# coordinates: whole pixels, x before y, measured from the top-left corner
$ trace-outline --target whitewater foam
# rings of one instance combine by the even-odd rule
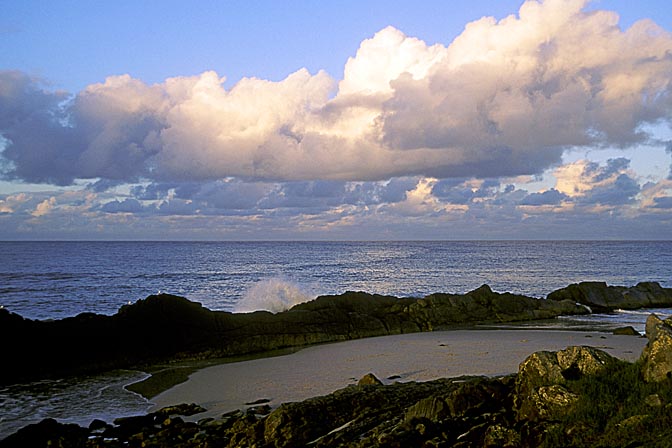
[[[268,311],[274,313],[285,311],[295,305],[312,300],[315,296],[303,286],[289,280],[277,277],[260,281],[253,285],[246,291],[241,299],[235,304],[235,312],[241,312]]]

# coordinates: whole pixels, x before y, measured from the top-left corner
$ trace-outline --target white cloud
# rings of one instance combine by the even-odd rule
[[[323,72],[311,74],[303,68],[278,82],[246,77],[227,91],[220,76],[210,71],[197,76],[172,78],[152,86],[126,75],[108,78],[104,83],[89,86],[64,106],[62,92],[45,92],[35,80],[16,72],[0,73],[0,132],[9,142],[4,152],[6,178],[68,185],[78,178],[99,178],[118,181],[199,181],[233,177],[271,181],[328,179],[346,181],[383,180],[398,176],[463,177],[495,177],[537,174],[558,163],[567,147],[631,146],[651,138],[644,130],[649,123],[672,122],[672,36],[647,19],[622,32],[615,13],[603,11],[583,12],[587,0],[525,1],[519,13],[498,21],[487,17],[472,23],[450,45],[428,45],[389,26],[363,42],[356,54],[345,63],[344,77],[339,83]]]
[[[48,199],[46,199],[38,204],[34,211],[30,214],[35,217],[40,217],[44,216],[48,214],[53,210],[56,205],[56,198],[52,196]]]

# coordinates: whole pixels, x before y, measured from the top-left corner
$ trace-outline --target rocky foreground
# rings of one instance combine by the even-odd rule
[[[261,403],[250,403],[248,409],[198,421],[185,421],[185,416],[197,414],[204,410],[195,405],[173,406],[147,415],[117,419],[113,424],[95,420],[88,428],[58,423],[51,418],[24,428],[0,443],[0,448],[42,446],[83,447],[336,447],[640,447],[672,447],[672,319],[663,321],[651,314],[646,325],[647,345],[637,363],[626,363],[596,348],[575,346],[556,352],[543,351],[532,354],[521,364],[517,374],[499,378],[476,377],[439,380],[421,383],[397,383],[384,386],[370,373],[357,384],[328,395],[294,403],[286,403],[275,409]]]
[[[0,384],[93,373],[122,368],[142,368],[151,364],[184,359],[210,359],[267,352],[272,350],[367,337],[445,329],[478,323],[497,323],[555,318],[560,315],[574,315],[600,311],[672,306],[672,289],[649,282],[630,287],[608,286],[604,283],[587,282],[568,286],[554,292],[544,299],[494,292],[486,285],[465,294],[434,294],[421,298],[401,298],[356,292],[349,292],[336,296],[323,296],[280,313],[259,312],[243,314],[209,310],[184,298],[165,294],[152,296],[123,307],[113,316],[84,313],[75,317],[54,321],[39,321],[26,319],[0,308],[0,340],[4,341],[0,374]]]

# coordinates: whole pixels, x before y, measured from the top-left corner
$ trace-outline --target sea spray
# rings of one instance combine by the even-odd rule
[[[235,312],[250,312],[263,310],[275,313],[281,312],[286,310],[297,304],[309,301],[316,297],[315,295],[296,283],[283,278],[271,278],[259,282],[253,285],[246,291],[241,300],[236,303]]]

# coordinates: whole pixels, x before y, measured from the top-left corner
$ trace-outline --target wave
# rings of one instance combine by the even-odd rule
[[[249,288],[235,306],[235,312],[241,312],[268,311],[274,313],[285,311],[295,305],[309,301],[316,296],[302,286],[289,280],[282,278],[272,278],[257,282]]]
[[[615,310],[615,313],[627,315],[647,316],[651,314],[656,314],[660,317],[661,316],[668,316],[672,314],[672,309],[668,308],[648,308],[644,309],[632,310],[627,310],[619,309]]]

